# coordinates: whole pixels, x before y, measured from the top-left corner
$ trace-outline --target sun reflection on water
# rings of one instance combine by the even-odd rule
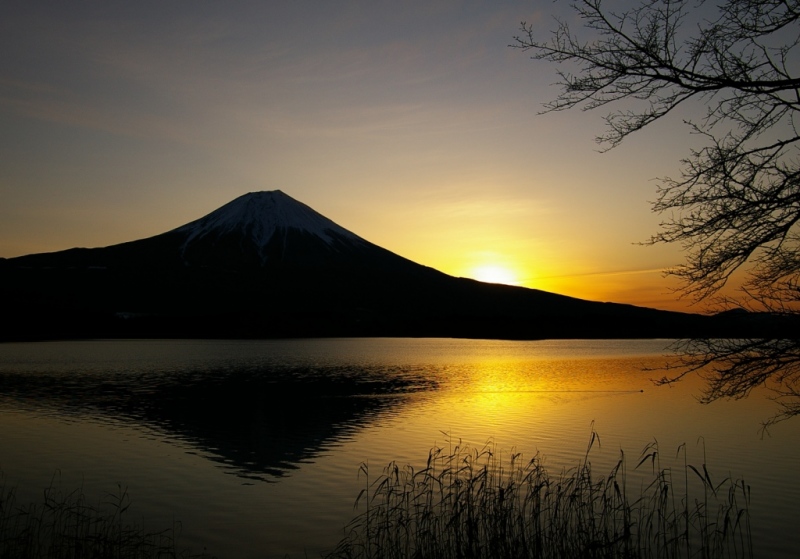
[[[254,556],[296,554],[299,545],[315,552],[333,544],[353,513],[353,500],[364,484],[357,471],[364,461],[377,471],[391,461],[423,467],[430,447],[461,442],[477,448],[492,440],[506,457],[514,449],[528,459],[540,452],[553,473],[574,466],[586,451],[592,427],[600,436],[600,445],[593,448],[592,466],[606,473],[624,448],[632,470],[642,447],[656,438],[667,461],[684,442],[695,459],[706,451],[712,473],[742,475],[753,486],[754,512],[763,542],[781,536],[787,526],[780,516],[797,502],[796,478],[798,423],[777,426],[774,438],[759,439],[758,422],[772,414],[774,403],[756,394],[744,401],[699,405],[695,399],[704,385],[695,376],[671,388],[653,386],[646,368],[665,364],[656,342],[590,341],[511,342],[478,340],[396,340],[309,340],[270,342],[95,343],[74,346],[66,344],[0,348],[8,358],[15,351],[31,353],[35,364],[23,366],[19,359],[0,359],[7,381],[18,374],[31,376],[23,385],[36,387],[38,396],[28,402],[9,393],[9,382],[1,383],[8,399],[0,399],[1,465],[13,480],[38,491],[58,467],[100,492],[116,480],[127,483],[147,518],[175,517],[183,521],[188,536],[212,549],[237,546]],[[66,349],[78,354],[86,347],[87,379],[116,378],[115,398],[127,394],[122,387],[140,388],[142,378],[162,375],[171,382],[160,385],[167,410],[173,402],[180,404],[175,417],[154,406],[153,396],[130,390],[132,401],[147,404],[146,408],[110,406],[106,392],[91,400],[92,410],[117,418],[112,422],[88,421],[84,405],[74,414],[70,406],[84,394],[71,388],[63,394],[41,385],[40,379],[80,381],[80,376],[55,371]],[[287,452],[303,445],[313,448],[281,476],[262,483],[212,459],[208,448],[226,450],[225,442],[256,451],[285,444]],[[258,396],[261,389],[276,390],[275,363],[294,373],[279,396]],[[308,416],[307,425],[288,425],[295,416],[267,414],[276,402],[296,406],[298,417]],[[267,438],[263,429],[275,416],[288,424],[280,428],[287,437]],[[325,380],[325,391],[310,404],[306,383]],[[114,371],[107,371],[110,360],[98,358],[113,351],[131,356],[129,361],[116,359]],[[243,403],[260,405],[267,421],[255,422]],[[235,391],[237,375],[248,381],[245,397]],[[232,405],[222,408],[213,404],[224,396]],[[52,365],[41,357],[48,348],[54,355]],[[176,356],[165,362],[160,354],[169,351]],[[161,430],[150,429],[161,418]],[[145,370],[144,377],[129,373]]]

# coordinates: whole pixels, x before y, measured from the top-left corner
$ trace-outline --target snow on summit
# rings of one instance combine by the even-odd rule
[[[315,235],[329,244],[334,240],[334,236],[341,237],[356,241],[364,241],[360,237],[333,222],[304,204],[292,198],[279,190],[248,193],[235,199],[209,214],[174,230],[174,232],[187,234],[184,246],[207,236],[216,237],[233,233],[239,233],[251,238],[256,246],[263,247],[267,244],[277,230],[295,229]]]

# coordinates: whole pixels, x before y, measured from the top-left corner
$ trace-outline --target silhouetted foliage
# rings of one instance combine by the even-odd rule
[[[658,383],[669,384],[677,381],[691,373],[699,372],[707,379],[707,386],[700,402],[708,403],[720,398],[740,399],[748,396],[753,389],[763,385],[771,387],[780,410],[763,424],[766,428],[778,422],[800,414],[800,345],[797,338],[754,339],[704,338],[679,340],[673,347],[681,356],[677,365],[666,366],[666,374]]]
[[[784,340],[685,340],[679,344],[684,370],[662,380],[669,383],[701,368],[712,371],[706,401],[724,397],[745,397],[755,385],[771,384],[784,399],[783,418],[800,413],[800,406],[785,401],[800,390],[800,239],[800,133],[795,122],[800,106],[800,61],[798,57],[800,2],[796,0],[724,0],[718,6],[704,1],[645,0],[616,12],[600,0],[581,0],[572,5],[583,25],[576,34],[566,21],[558,21],[548,41],[538,41],[534,25],[524,24],[513,46],[532,53],[534,59],[565,64],[572,70],[559,70],[561,94],[545,105],[545,112],[579,108],[584,110],[601,109],[614,102],[626,102],[626,108],[606,115],[607,131],[597,139],[610,150],[629,135],[672,113],[675,109],[693,101],[703,103],[705,115],[687,123],[690,132],[706,140],[682,162],[681,177],[661,179],[653,209],[665,217],[660,230],[648,243],[679,243],[686,252],[685,262],[667,272],[682,280],[682,293],[696,300],[787,317]],[[747,275],[737,300],[720,296],[720,291],[739,268]]]

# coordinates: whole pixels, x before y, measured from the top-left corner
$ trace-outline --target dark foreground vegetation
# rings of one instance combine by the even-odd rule
[[[588,454],[598,438],[593,432],[586,456],[576,467],[551,476],[538,454],[526,462],[516,452],[504,455],[490,444],[479,450],[453,442],[446,448],[433,448],[423,469],[391,463],[378,476],[373,476],[365,463],[359,469],[366,482],[355,503],[365,509],[345,528],[345,536],[327,559],[357,558],[508,559],[535,558],[539,559],[752,558],[748,507],[750,488],[740,479],[713,480],[704,463],[698,468],[687,463],[683,446],[684,465],[678,469],[662,468],[657,443],[646,446],[633,472],[627,472],[624,453],[607,476],[594,474]],[[125,489],[107,497],[98,507],[91,506],[80,490],[67,494],[52,486],[45,491],[43,503],[18,506],[14,491],[0,486],[0,559],[145,558],[207,557],[176,546],[177,526],[150,532],[126,519],[130,500]]]
[[[547,472],[539,455],[526,462],[517,454],[501,457],[491,445],[476,450],[458,444],[431,450],[426,467],[420,470],[391,463],[375,478],[364,463],[360,471],[367,482],[356,503],[366,508],[345,529],[345,537],[328,558],[538,558],[724,558],[752,557],[748,511],[749,487],[740,480],[713,481],[704,463],[699,469],[684,462],[681,470],[661,469],[657,444],[647,445],[633,474],[627,473],[624,453],[607,477],[594,474],[587,454],[578,466],[555,476]],[[589,449],[597,438],[593,433]]]
[[[118,493],[109,495],[97,506],[91,505],[81,490],[64,493],[58,486],[52,485],[44,491],[42,503],[22,504],[17,502],[15,491],[0,485],[0,559],[139,559],[196,558],[209,556],[193,554],[188,550],[179,550],[176,541],[179,525],[158,531],[148,531],[127,519],[130,500],[127,491],[121,488]]]

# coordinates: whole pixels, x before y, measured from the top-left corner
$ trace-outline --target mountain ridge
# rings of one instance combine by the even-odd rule
[[[410,260],[367,241],[279,190],[245,194],[200,218],[156,236],[104,247],[71,249],[0,260],[0,286],[7,299],[6,319],[0,327],[0,340],[78,337],[201,337],[410,336],[513,338],[574,337],[679,337],[700,333],[726,334],[724,321],[710,321],[707,317],[612,303],[594,302],[528,288],[485,283],[452,276]]]
[[[214,211],[196,220],[175,229],[167,233],[186,234],[183,251],[194,242],[208,236],[240,235],[264,252],[274,235],[291,228],[319,238],[330,245],[341,239],[345,239],[351,242],[366,242],[365,240],[279,190],[246,193]]]
[[[240,196],[208,214],[173,230],[177,232],[186,230],[191,232],[190,238],[204,231],[223,228],[229,230],[254,225],[263,226],[263,231],[269,233],[260,239],[264,245],[276,228],[297,228],[324,237],[330,238],[329,231],[359,239],[362,239],[304,204],[287,195],[280,190],[251,192]]]

